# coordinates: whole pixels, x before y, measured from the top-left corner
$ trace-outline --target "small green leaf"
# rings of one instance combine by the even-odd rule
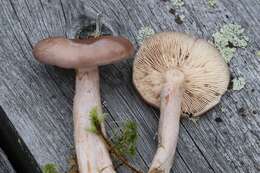
[[[44,165],[42,169],[43,173],[59,173],[57,169],[57,165],[50,163],[45,165]]]

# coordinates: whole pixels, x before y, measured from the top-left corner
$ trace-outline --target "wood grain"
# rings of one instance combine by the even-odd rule
[[[243,1],[239,0],[218,0],[216,8],[210,8],[205,0],[187,0],[181,11],[186,17],[182,25],[176,24],[174,15],[169,12],[170,7],[169,3],[161,0],[83,0],[77,1],[55,0],[50,1],[32,0],[0,0],[0,102],[8,116],[40,166],[49,163],[55,163],[59,165],[61,171],[65,172],[68,168],[68,160],[73,150],[72,103],[74,92],[74,72],[44,65],[37,63],[32,56],[32,46],[39,40],[49,36],[59,36],[63,35],[72,36],[75,30],[71,29],[75,22],[79,22],[80,16],[84,15],[93,17],[97,13],[102,11],[104,16],[104,22],[111,28],[113,32],[127,37],[138,47],[136,40],[138,30],[143,26],[151,26],[156,32],[167,31],[176,31],[187,32],[206,39],[212,39],[212,34],[218,30],[225,23],[237,23],[243,26],[250,39],[248,49],[239,49],[229,66],[233,77],[243,76],[247,82],[245,88],[240,91],[228,91],[219,105],[200,118],[197,124],[187,119],[181,120],[180,133],[175,161],[172,172],[179,173],[224,173],[228,172],[243,173],[255,173],[260,171],[260,110],[259,106],[260,98],[260,59],[255,56],[255,52],[260,49],[260,4],[258,0]],[[100,67],[102,104],[104,109],[109,115],[106,121],[108,131],[121,125],[122,120],[131,119],[137,121],[139,129],[138,156],[131,161],[146,172],[156,149],[156,142],[154,138],[157,130],[159,112],[145,103],[137,93],[132,84],[132,58],[117,64]],[[126,169],[120,168],[118,172],[127,172]],[[214,120],[220,118],[221,122]]]

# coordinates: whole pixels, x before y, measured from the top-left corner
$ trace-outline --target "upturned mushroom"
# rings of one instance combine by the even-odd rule
[[[133,46],[130,41],[123,37],[109,36],[99,36],[96,33],[94,36],[86,39],[68,39],[61,37],[53,37],[42,40],[36,44],[33,50],[33,54],[37,60],[43,63],[69,69],[76,69],[76,88],[73,108],[74,130],[74,138],[78,165],[80,173],[96,173],[100,172],[105,173],[111,173],[115,172],[106,146],[103,140],[97,135],[86,130],[91,128],[91,120],[88,114],[96,106],[100,114],[102,111],[100,98],[99,75],[98,66],[112,63],[129,57],[133,52]],[[103,132],[105,134],[104,124],[102,124]]]
[[[221,97],[227,89],[230,77],[228,68],[224,60],[221,56],[217,49],[205,40],[197,39],[182,33],[172,32],[157,34],[144,41],[135,58],[133,69],[133,83],[143,99],[153,106],[160,108],[160,116],[158,134],[158,147],[149,171],[151,173],[166,173],[170,171],[174,158],[178,138],[180,117],[185,114],[191,116],[199,116],[214,106],[219,102]]]

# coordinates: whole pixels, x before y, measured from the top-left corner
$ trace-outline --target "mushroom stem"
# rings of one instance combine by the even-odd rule
[[[102,139],[97,135],[91,132],[86,131],[91,128],[91,121],[88,115],[93,107],[97,107],[100,112],[102,110],[101,106],[99,84],[99,74],[98,69],[99,68],[95,67],[90,69],[81,69],[77,70],[76,81],[76,91],[74,99],[73,113],[74,119],[74,137],[77,157],[77,161],[79,168],[79,173],[100,173],[98,172],[107,173],[115,173],[106,145]],[[104,135],[105,133],[104,129],[103,127]],[[104,127],[104,124],[101,126]]]
[[[177,144],[178,138],[179,128],[179,124],[181,112],[181,104],[183,96],[184,90],[183,86],[184,78],[183,73],[177,70],[172,70],[167,72],[165,78],[166,82],[161,92],[161,96],[160,116],[158,134],[159,134],[157,151],[155,155],[150,168],[149,173],[169,173],[172,165]]]

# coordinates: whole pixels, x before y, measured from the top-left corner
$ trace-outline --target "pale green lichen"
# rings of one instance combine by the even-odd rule
[[[189,117],[191,118],[187,118],[191,121],[197,126],[198,124],[199,117]]]
[[[57,167],[58,166],[52,163],[47,163],[49,164],[44,165],[42,169],[42,172],[45,173],[59,173]]]
[[[183,7],[185,4],[184,0],[170,0],[171,7],[170,11],[173,15],[174,13],[175,18],[175,22],[178,24],[182,24],[184,20],[185,16],[183,13],[184,13],[183,9],[180,7]],[[176,11],[178,10],[179,12],[177,13]]]
[[[220,106],[220,109],[222,113],[225,113],[225,108],[222,106]]]
[[[212,8],[214,8],[216,6],[217,2],[217,0],[208,0],[208,5]]]
[[[244,30],[240,25],[236,24],[225,24],[220,30],[220,31],[213,34],[214,42],[216,46],[220,51],[226,62],[229,63],[233,57],[236,51],[236,48],[244,48],[247,46],[249,39],[248,37],[244,35]]]
[[[260,51],[257,51],[256,54],[256,56],[260,58]]]
[[[175,18],[175,22],[178,24],[182,24],[185,17],[184,15],[176,15]]]
[[[181,7],[185,5],[183,4],[185,4],[183,0],[170,0],[171,5],[176,8],[180,8]]]
[[[137,37],[137,41],[139,45],[141,45],[145,39],[150,37],[151,36],[155,34],[155,32],[151,27],[145,26],[146,27],[141,27],[139,31],[138,32]]]
[[[232,89],[236,91],[243,89],[246,83],[246,81],[243,77],[239,77],[237,78],[236,78],[232,80],[233,86],[233,88]]]
[[[185,19],[185,15],[181,14],[180,17],[181,20],[183,21]]]

